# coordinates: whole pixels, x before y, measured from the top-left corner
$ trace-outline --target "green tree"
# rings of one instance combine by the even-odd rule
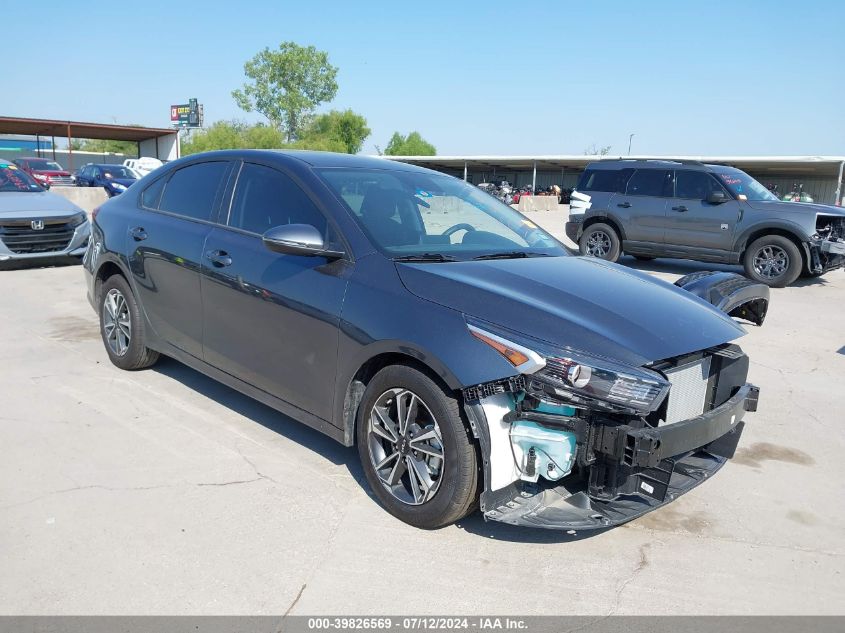
[[[424,140],[418,132],[415,131],[410,133],[407,137],[402,136],[398,131],[394,133],[384,151],[385,155],[402,156],[431,156],[436,155],[436,148],[430,143]]]
[[[205,130],[195,131],[181,142],[181,155],[188,155],[200,152],[224,149],[242,149],[246,148],[265,149],[275,149],[287,147],[282,133],[274,127],[263,124],[251,125],[238,121],[218,121]]]
[[[138,144],[133,141],[121,141],[98,139],[72,139],[71,144],[71,149],[75,151],[82,151],[100,153],[109,153],[122,154],[130,156],[138,156]]]
[[[244,64],[244,72],[249,81],[240,89],[233,90],[232,95],[239,106],[247,112],[255,110],[267,117],[271,124],[283,132],[288,142],[295,141],[308,124],[312,114],[320,103],[333,100],[338,88],[336,80],[337,68],[329,63],[328,54],[311,46],[303,47],[293,42],[283,42],[277,50],[264,49]]]
[[[353,154],[357,153],[362,149],[364,141],[371,133],[366,120],[363,116],[355,113],[350,109],[343,111],[332,110],[328,113],[317,116],[302,135],[301,140],[310,149],[317,149],[332,148],[328,151],[338,151]]]

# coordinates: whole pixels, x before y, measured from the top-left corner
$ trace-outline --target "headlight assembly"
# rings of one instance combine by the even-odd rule
[[[466,319],[471,334],[503,355],[521,373],[530,375],[525,377],[540,385],[549,394],[581,408],[593,408],[645,415],[659,407],[669,390],[669,383],[660,375],[647,369],[623,365],[616,362],[567,349],[558,348],[474,319]]]
[[[80,225],[84,223],[87,219],[87,214],[84,212],[79,212],[71,217],[69,221],[70,226],[75,227]]]

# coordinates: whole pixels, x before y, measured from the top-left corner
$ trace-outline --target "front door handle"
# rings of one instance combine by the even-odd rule
[[[226,267],[232,265],[232,259],[225,251],[219,250],[214,250],[206,253],[207,257],[215,267]]]
[[[130,230],[130,234],[132,238],[136,241],[142,241],[147,239],[148,235],[143,227],[135,227]]]
[[[672,207],[672,210],[675,211],[680,212],[684,212],[689,211],[687,207],[683,205],[679,205],[681,206],[676,206]]]
[[[618,203],[617,205],[618,207],[625,208],[629,208],[632,206],[630,202],[624,201],[626,202]]]

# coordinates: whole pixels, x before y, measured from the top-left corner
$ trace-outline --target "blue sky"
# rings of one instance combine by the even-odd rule
[[[374,153],[374,144],[385,145],[393,131],[418,130],[444,154],[580,154],[589,145],[612,145],[612,153],[627,151],[628,133],[635,133],[632,152],[662,154],[845,154],[845,1],[713,3],[678,1],[482,2],[405,2],[233,1],[176,2],[74,2],[41,0],[35,13],[28,3],[3,1],[2,49],[6,60],[0,67],[0,114],[167,126],[170,106],[196,96],[205,106],[206,121],[235,118],[257,121],[259,116],[240,112],[229,93],[243,82],[243,63],[262,48],[291,40],[329,51],[331,62],[340,68],[338,97],[322,109],[350,107],[366,116],[373,131],[363,152]]]

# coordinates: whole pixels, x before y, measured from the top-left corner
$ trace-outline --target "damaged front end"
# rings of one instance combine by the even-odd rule
[[[463,389],[463,397],[469,422],[483,449],[486,487],[480,498],[484,518],[513,524],[565,530],[598,529],[624,523],[665,504],[704,481],[732,457],[743,429],[743,413],[756,410],[759,389],[747,383],[748,359],[737,345],[726,344],[635,368],[516,337],[489,324],[470,321],[471,333],[494,347],[519,369],[520,375]]]
[[[816,232],[812,237],[808,245],[809,253],[808,271],[813,274],[818,275],[838,268],[845,267],[845,217],[831,215],[819,214],[816,219]]]

